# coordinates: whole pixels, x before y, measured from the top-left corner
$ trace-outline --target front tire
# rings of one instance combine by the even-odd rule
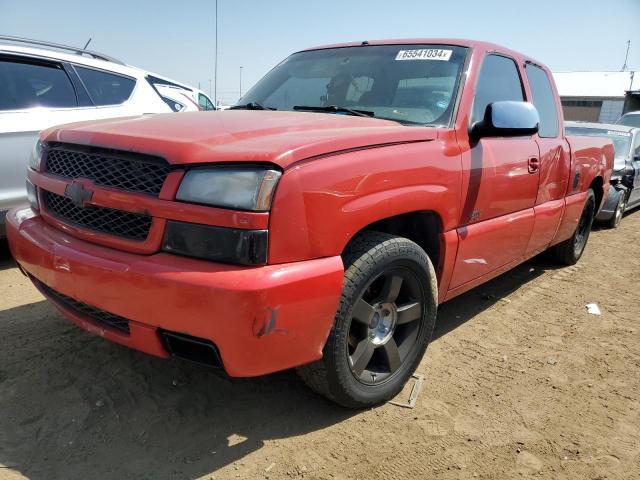
[[[298,368],[298,373],[309,387],[340,405],[351,408],[363,408],[378,405],[397,395],[417,367],[425,352],[434,327],[437,309],[437,283],[432,263],[422,248],[408,239],[379,232],[365,232],[352,241],[343,255],[345,267],[343,290],[334,323],[324,348],[322,360]]]
[[[622,219],[624,212],[626,208],[627,200],[625,191],[624,190],[620,192],[618,203],[611,219],[610,219],[604,224],[608,228],[613,229],[618,227]]]
[[[557,262],[564,265],[575,265],[581,257],[586,246],[592,227],[596,210],[596,204],[594,191],[589,188],[583,212],[572,237],[552,247],[551,252]]]

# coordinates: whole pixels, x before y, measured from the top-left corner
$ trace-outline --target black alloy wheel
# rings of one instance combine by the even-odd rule
[[[416,275],[409,268],[397,267],[383,273],[373,280],[354,305],[347,346],[350,369],[354,376],[363,384],[374,385],[385,381],[398,370],[416,344],[419,334],[423,307],[421,285]]]

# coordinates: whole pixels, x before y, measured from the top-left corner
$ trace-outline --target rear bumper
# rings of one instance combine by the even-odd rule
[[[217,347],[225,370],[232,376],[254,376],[290,368],[319,359],[337,308],[342,285],[343,265],[339,256],[293,263],[260,267],[241,267],[185,258],[163,253],[145,256],[114,250],[80,240],[50,226],[29,208],[9,212],[7,216],[7,233],[11,250],[16,260],[27,273],[49,288],[75,300],[129,320],[129,334],[106,326],[54,302],[66,317],[84,329],[115,342],[156,356],[165,357],[169,355],[160,339],[159,330],[181,333],[211,341]]]

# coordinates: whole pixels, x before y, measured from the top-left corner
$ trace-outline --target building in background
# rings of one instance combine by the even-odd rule
[[[640,71],[604,72],[554,72],[554,77],[562,103],[565,120],[578,120],[594,122],[613,123],[624,113],[628,111],[640,110]]]

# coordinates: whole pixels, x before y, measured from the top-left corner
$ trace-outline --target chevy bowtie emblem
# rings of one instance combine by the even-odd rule
[[[91,200],[93,194],[93,190],[86,189],[82,183],[76,182],[74,182],[68,185],[65,190],[65,197],[72,201],[75,206],[79,208],[84,208],[86,203]]]

